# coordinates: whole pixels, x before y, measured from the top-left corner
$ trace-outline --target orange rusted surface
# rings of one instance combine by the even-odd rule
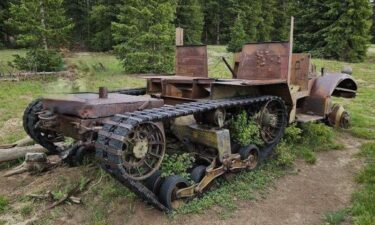
[[[176,64],[175,68],[176,72],[176,75],[182,76],[195,77],[208,77],[207,54],[207,47],[204,45],[200,46],[176,46]]]
[[[339,73],[326,73],[324,76],[317,78],[312,88],[310,95],[315,96],[326,97],[330,97],[331,95],[339,97],[343,97],[352,98],[356,96],[357,86],[356,82],[354,81],[353,77],[347,74]]]
[[[268,80],[273,80],[277,79],[282,80],[287,80],[288,73],[289,57],[289,42],[272,42],[270,43],[247,44],[243,46],[240,65],[239,66],[237,77],[238,79],[255,80],[264,80],[266,84]]]

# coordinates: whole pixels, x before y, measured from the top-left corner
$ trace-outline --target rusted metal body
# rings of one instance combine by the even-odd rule
[[[268,155],[280,140],[287,124],[293,122],[324,121],[335,127],[347,127],[350,117],[343,107],[332,103],[332,96],[348,98],[356,97],[357,85],[352,76],[344,73],[328,73],[318,74],[309,54],[292,54],[293,42],[253,43],[245,44],[241,52],[234,55],[234,64],[230,71],[234,77],[226,79],[208,78],[207,46],[176,46],[175,76],[146,76],[147,85],[145,89],[109,91],[104,87],[100,88],[98,93],[78,93],[61,96],[46,97],[30,105],[25,112],[24,120],[25,128],[28,134],[47,148],[55,148],[53,143],[63,137],[73,137],[76,141],[68,155],[77,158],[84,149],[94,149],[103,169],[110,173],[141,197],[163,210],[172,208],[171,199],[191,197],[202,192],[218,176],[243,169],[255,169],[262,158]],[[166,150],[166,129],[187,146],[187,151],[195,155],[203,170],[195,170],[191,172],[195,184],[189,185],[180,179],[173,177],[162,182],[160,177],[154,177],[158,170]],[[232,138],[230,128],[226,125],[241,110],[245,110],[249,118],[253,119],[259,127],[259,133],[264,143],[261,147],[252,145],[239,147]],[[173,192],[170,186],[162,187],[165,185],[176,185],[178,190]]]
[[[59,96],[46,97],[42,99],[44,110],[54,113],[48,117],[44,117],[41,121],[44,127],[58,132],[63,133],[67,136],[80,140],[85,140],[90,137],[96,126],[100,126],[105,119],[107,119],[116,114],[136,111],[141,109],[154,108],[160,107],[164,105],[164,101],[160,99],[152,98],[149,96],[136,96],[117,93],[105,93],[108,91],[101,89],[98,94],[94,93],[71,94]]]

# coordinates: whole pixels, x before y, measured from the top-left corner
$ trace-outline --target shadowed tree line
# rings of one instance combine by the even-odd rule
[[[374,17],[375,4],[369,0],[254,0],[87,0],[1,0],[0,5],[0,47],[9,48],[39,48],[50,51],[65,48],[74,50],[107,51],[113,50],[123,64],[126,71],[131,72],[172,72],[173,64],[175,26],[184,28],[184,44],[217,44],[228,45],[228,50],[232,52],[240,51],[242,44],[246,42],[275,41],[286,41],[289,35],[290,16],[295,16],[295,52],[310,52],[315,56],[355,62],[361,61],[365,58],[368,45],[375,34]]]

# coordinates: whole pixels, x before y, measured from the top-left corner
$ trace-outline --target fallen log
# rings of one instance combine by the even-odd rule
[[[31,145],[33,146],[15,147],[4,149],[0,149],[0,163],[13,160],[24,157],[26,154],[27,153],[38,153],[36,152],[46,153],[47,151],[45,148],[39,145]]]
[[[28,136],[24,138],[20,140],[19,140],[12,144],[15,144],[16,147],[21,147],[33,145],[35,144],[35,141],[31,138]]]
[[[7,149],[15,147],[20,147],[29,146],[35,144],[35,141],[29,137],[28,136],[11,144],[6,144],[0,145],[0,149]]]
[[[48,151],[40,145],[36,144],[37,145],[25,146],[19,147],[17,146],[9,148],[0,149],[0,163],[13,160],[24,157],[27,153],[47,153]],[[67,144],[63,143],[59,142],[61,143],[56,143],[56,145],[63,149],[67,148],[68,146]]]
[[[2,144],[4,145],[0,145],[0,149],[7,149],[12,148],[16,146],[16,144]]]

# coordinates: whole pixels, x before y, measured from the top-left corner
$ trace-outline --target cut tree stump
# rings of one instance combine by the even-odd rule
[[[31,172],[40,173],[47,170],[53,166],[55,164],[51,164],[47,158],[47,155],[44,153],[27,153],[25,156],[25,161],[19,166],[13,169],[4,175],[4,177],[8,177],[13,175],[20,174],[26,172]]]

